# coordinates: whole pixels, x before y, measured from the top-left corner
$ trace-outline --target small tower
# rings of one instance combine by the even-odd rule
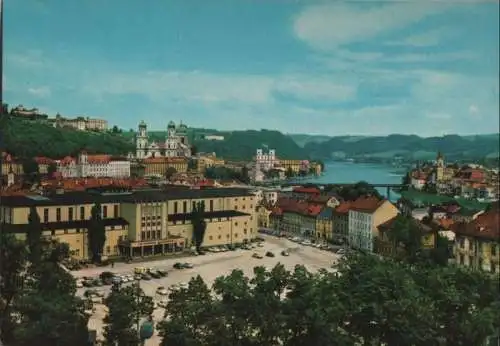
[[[138,126],[138,131],[136,135],[136,158],[140,159],[144,159],[146,157],[148,149],[148,141],[147,126],[145,122],[141,121]]]
[[[445,168],[444,157],[441,152],[438,152],[436,159],[436,180],[437,182],[445,180],[444,179],[444,170]]]
[[[167,129],[167,138],[171,138],[175,136],[176,134],[176,127],[174,122],[172,121],[171,120],[168,124]]]

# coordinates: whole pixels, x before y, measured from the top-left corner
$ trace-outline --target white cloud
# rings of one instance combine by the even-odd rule
[[[427,31],[427,32],[411,35],[399,41],[393,41],[386,43],[388,45],[421,47],[436,46],[440,44],[444,39],[448,39],[454,37],[458,34],[457,30],[450,28],[442,27]]]
[[[355,6],[350,3],[341,3],[312,6],[303,11],[296,19],[294,23],[294,30],[297,37],[314,47],[323,50],[329,50],[334,49],[344,44],[366,40],[392,30],[396,30],[417,22],[427,16],[439,13],[449,5],[438,3],[415,1],[410,3],[397,3],[379,7],[369,6]]]
[[[51,94],[51,89],[47,86],[42,86],[40,87],[28,88],[28,93],[38,98],[45,98],[50,96]]]

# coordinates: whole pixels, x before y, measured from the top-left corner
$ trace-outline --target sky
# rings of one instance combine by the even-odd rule
[[[275,129],[283,132],[334,135],[381,135],[395,133],[432,136],[499,132],[499,2],[466,0],[440,1],[420,0],[392,2],[365,1],[219,0],[4,0],[4,103],[38,108],[49,115],[84,116],[108,119],[109,123],[125,129],[134,128],[143,119],[153,131],[165,129],[169,120],[181,121],[190,126],[227,130],[250,129]]]

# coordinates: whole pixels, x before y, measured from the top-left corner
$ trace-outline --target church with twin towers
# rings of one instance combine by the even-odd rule
[[[188,139],[187,126],[181,122],[177,125],[172,121],[168,122],[165,140],[163,141],[158,141],[150,140],[147,128],[147,124],[143,121],[141,121],[138,126],[138,130],[135,137],[136,151],[135,159],[142,159],[160,157],[191,157],[191,147]]]

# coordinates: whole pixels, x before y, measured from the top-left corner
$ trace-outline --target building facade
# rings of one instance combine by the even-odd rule
[[[0,208],[0,219],[6,232],[13,233],[23,239],[29,230],[28,219],[31,208],[35,208],[41,219],[44,236],[69,244],[71,253],[77,258],[89,258],[88,235],[92,208],[98,200],[102,207],[102,215],[106,229],[106,243],[102,255],[133,257],[166,254],[188,248],[193,244],[192,213],[193,207],[199,202],[205,202],[205,219],[207,226],[202,246],[207,247],[248,242],[257,236],[257,219],[253,202],[254,196],[245,189],[200,189],[175,188],[169,190],[79,191],[48,195],[3,196]]]
[[[145,170],[144,174],[147,176],[155,176],[164,177],[170,168],[174,169],[176,173],[186,173],[188,169],[188,159],[184,157],[152,157],[144,159],[140,162],[144,165]]]
[[[374,246],[374,240],[377,235],[378,237],[378,226],[386,222],[394,217],[398,214],[398,210],[389,200],[380,200],[374,197],[360,197],[350,205],[349,212],[349,224],[348,237],[349,245],[353,248],[369,252],[373,252]]]
[[[158,143],[154,141],[150,141],[147,130],[147,126],[145,122],[141,121],[138,127],[135,140],[136,144],[136,153],[135,157],[138,159],[143,159],[153,157],[191,157],[191,149],[188,138],[187,126],[181,122],[177,127],[173,121],[168,122],[166,138],[164,142]]]
[[[468,267],[480,271],[495,273],[500,273],[500,255],[499,257],[500,247],[499,243],[500,237],[499,223],[500,217],[500,212],[497,206],[479,215],[475,219],[465,222],[457,222],[451,227],[455,233],[455,242],[454,249],[455,261],[457,265]]]
[[[131,162],[123,158],[116,158],[109,155],[91,155],[83,151],[76,159],[71,157],[65,157],[64,159],[57,161],[57,170],[63,178],[108,177],[123,178],[130,177],[131,171]]]

